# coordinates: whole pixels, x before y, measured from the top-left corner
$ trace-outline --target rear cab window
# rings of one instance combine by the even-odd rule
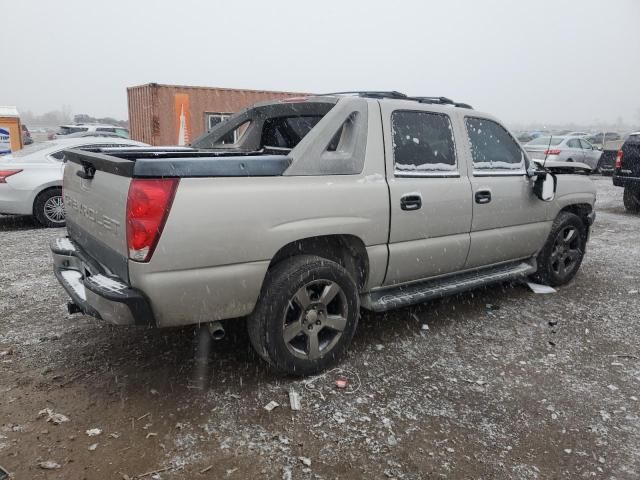
[[[450,118],[446,114],[434,112],[406,110],[397,110],[392,113],[391,121],[393,144],[394,172],[395,176],[439,176],[458,175],[454,137]]]
[[[520,175],[526,173],[527,159],[519,145],[502,125],[492,120],[479,117],[465,117],[466,130],[469,138],[473,164],[473,172],[475,176],[490,175]]]

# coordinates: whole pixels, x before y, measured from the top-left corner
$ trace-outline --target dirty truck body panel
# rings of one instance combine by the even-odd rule
[[[513,264],[524,274],[535,271],[535,258],[545,242],[559,211],[578,204],[591,211],[596,191],[587,175],[559,175],[556,199],[545,203],[532,193],[535,179],[528,157],[497,120],[473,110],[401,100],[352,97],[317,97],[307,102],[267,104],[241,112],[216,128],[213,135],[223,139],[236,130],[236,144],[217,143],[205,137],[194,142],[200,147],[191,151],[148,150],[144,151],[105,150],[101,153],[70,152],[64,182],[69,237],[52,245],[56,274],[80,310],[115,323],[142,323],[163,326],[185,325],[251,315],[264,289],[268,271],[281,259],[321,244],[314,252],[322,257],[326,245],[344,245],[344,265],[358,264],[363,273],[358,288],[366,308],[382,296],[422,282]],[[132,225],[127,206],[137,181],[153,179],[175,179],[176,183],[152,255],[144,261],[134,259],[126,230]],[[485,148],[487,131],[509,147],[493,153]],[[501,273],[496,270],[486,278],[502,279]],[[476,276],[469,286],[483,280]]]

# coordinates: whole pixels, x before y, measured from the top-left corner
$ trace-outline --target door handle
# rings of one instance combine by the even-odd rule
[[[487,190],[480,190],[475,193],[475,199],[476,203],[481,204],[486,204],[491,202],[491,191]]]
[[[420,209],[422,205],[422,197],[418,194],[408,194],[401,197],[400,201],[401,209],[407,211],[411,211]]]

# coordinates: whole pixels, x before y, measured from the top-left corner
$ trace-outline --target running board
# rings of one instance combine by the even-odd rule
[[[529,262],[521,262],[514,264],[503,265],[442,278],[381,289],[361,295],[361,307],[376,312],[382,312],[411,305],[473,289],[490,284],[502,282],[528,276],[536,271],[535,260]]]

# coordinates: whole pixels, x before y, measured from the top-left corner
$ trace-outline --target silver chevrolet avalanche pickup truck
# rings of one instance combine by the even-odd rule
[[[67,150],[64,189],[68,236],[51,242],[56,276],[71,298],[68,311],[86,313],[113,324],[171,326],[207,323],[214,337],[223,334],[222,319],[246,318],[251,343],[260,356],[279,371],[297,375],[314,374],[343,358],[356,329],[361,308],[380,312],[487,285],[530,276],[552,286],[569,282],[580,268],[594,215],[595,189],[585,164],[533,164],[516,140],[496,118],[442,97],[408,97],[397,92],[350,92],[261,103],[237,113],[186,148],[105,148],[94,152]]]

